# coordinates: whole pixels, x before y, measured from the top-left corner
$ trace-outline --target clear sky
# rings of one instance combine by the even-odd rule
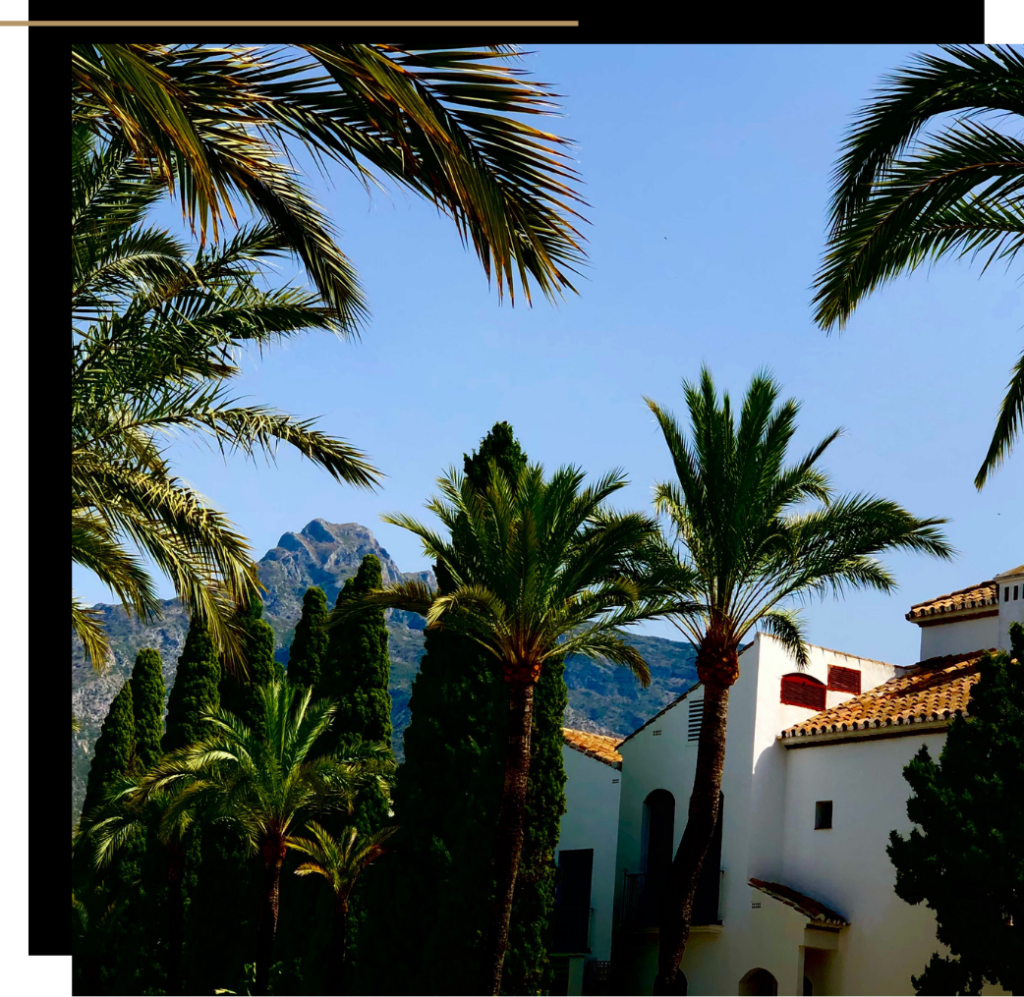
[[[621,507],[649,508],[652,484],[672,473],[667,451],[643,395],[684,416],[680,378],[694,378],[705,361],[720,385],[739,397],[754,371],[768,366],[790,396],[802,401],[795,456],[838,425],[847,430],[823,458],[839,492],[865,491],[896,500],[918,515],[949,517],[948,536],[961,553],[953,564],[907,555],[888,559],[901,587],[894,596],[859,593],[806,606],[811,642],[904,665],[917,659],[919,631],[902,617],[911,604],[988,578],[1024,560],[1024,443],[979,494],[971,483],[989,443],[999,401],[1021,347],[1024,312],[1017,272],[949,260],[888,285],[859,308],[844,334],[827,336],[811,323],[810,288],[823,247],[830,176],[844,129],[884,72],[904,64],[913,50],[897,47],[605,46],[541,46],[522,63],[536,79],[553,84],[567,113],[545,125],[576,140],[590,261],[576,294],[557,304],[500,304],[472,253],[462,248],[453,225],[426,203],[396,188],[371,198],[341,169],[330,187],[314,174],[309,180],[342,233],[342,245],[359,269],[373,316],[359,344],[314,332],[244,361],[246,374],[232,385],[236,394],[289,411],[362,448],[388,477],[376,495],[337,485],[327,474],[282,448],[276,468],[218,455],[189,441],[174,447],[176,471],[225,511],[252,543],[255,558],[315,517],[368,525],[404,571],[428,566],[413,536],[379,521],[381,512],[399,510],[419,515],[439,473],[475,446],[495,421],[510,420],[529,458],[550,468],[573,462],[594,475],[622,466],[632,481],[619,495]],[[74,590],[87,601],[114,601],[94,577],[75,571]],[[653,624],[647,632],[679,638],[670,624]]]

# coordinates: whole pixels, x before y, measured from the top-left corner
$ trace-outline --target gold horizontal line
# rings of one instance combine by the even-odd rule
[[[277,27],[297,26],[302,27],[535,27],[579,27],[579,21],[503,21],[491,20],[469,21],[321,21],[221,20],[187,21],[181,20],[156,21],[152,20],[34,20],[18,21],[0,20],[0,27],[13,26],[39,27],[48,26],[85,26],[108,27],[120,26],[141,27],[258,27],[266,26]]]

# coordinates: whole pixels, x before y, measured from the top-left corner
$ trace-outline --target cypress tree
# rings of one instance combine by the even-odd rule
[[[935,912],[938,940],[949,948],[951,958],[934,953],[920,976],[910,978],[917,994],[980,994],[985,982],[1001,986],[1008,993],[1024,993],[1024,925],[1020,914],[1024,883],[1024,836],[1021,832],[1021,788],[1024,783],[1024,626],[1014,622],[1010,627],[1011,653],[986,654],[978,664],[978,680],[971,688],[967,715],[952,719],[938,763],[932,759],[925,744],[903,771],[912,790],[906,814],[915,826],[905,838],[893,830],[887,852],[896,870],[895,894],[911,905],[924,902]]]
[[[83,814],[87,814],[102,801],[106,789],[115,778],[126,776],[133,771],[135,755],[135,728],[131,682],[126,681],[112,701],[97,740],[88,778]]]
[[[135,730],[135,745],[136,767],[140,774],[152,768],[160,758],[164,723],[163,718],[165,691],[161,658],[157,649],[145,648],[138,652],[130,679]]]
[[[240,717],[252,728],[257,719],[256,714],[258,707],[258,687],[284,678],[284,668],[274,659],[274,633],[272,627],[262,619],[263,605],[261,600],[255,598],[240,614],[243,632],[242,649],[247,668],[246,678],[238,678],[223,668],[219,686],[220,706]]]
[[[324,752],[344,749],[345,745],[361,741],[377,741],[390,745],[391,735],[390,659],[385,611],[370,610],[326,631],[327,643],[314,696],[332,699],[338,706],[331,729],[322,739]],[[363,975],[379,973],[392,957],[380,952],[375,938],[367,949],[367,928],[389,921],[393,914],[392,905],[377,876],[376,862],[361,877],[349,901],[347,960],[347,976],[359,993]],[[356,799],[352,814],[327,816],[322,823],[335,835],[346,825],[355,826],[361,836],[378,831],[388,822],[389,802],[386,795],[367,789]],[[317,988],[324,976],[333,898],[320,888],[316,899],[315,929],[309,932],[306,984],[312,989]],[[382,569],[377,555],[367,554],[362,560],[355,576],[345,580],[335,605],[382,585]],[[292,892],[297,902],[302,899],[297,890]]]
[[[323,589],[312,585],[305,592],[300,620],[296,626],[290,650],[287,671],[288,680],[294,684],[317,687],[321,679],[321,673],[328,646],[328,633],[325,627],[328,615],[327,599]]]
[[[202,739],[208,732],[208,726],[202,720],[202,716],[218,708],[220,703],[218,686],[221,670],[216,650],[205,624],[197,620],[192,620],[178,664],[175,679],[169,695],[166,729],[161,744],[164,754]]]
[[[404,734],[405,761],[398,771],[394,805],[399,831],[392,863],[381,863],[390,870],[394,912],[389,943],[403,946],[406,977],[388,980],[401,992],[473,994],[478,985],[478,928],[493,901],[494,883],[491,867],[495,830],[503,780],[508,695],[492,659],[470,639],[439,630],[425,632],[425,653],[410,696],[411,721]],[[516,889],[504,987],[508,993],[535,993],[547,986],[548,974],[546,942],[553,903],[554,849],[564,806],[561,723],[567,698],[561,663],[548,664],[536,689],[526,836]],[[491,459],[514,479],[528,461],[507,422],[496,424],[472,455],[464,455],[464,472],[478,487],[486,486]],[[441,592],[450,587],[442,571],[435,568]]]

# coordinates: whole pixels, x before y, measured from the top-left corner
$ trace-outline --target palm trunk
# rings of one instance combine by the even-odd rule
[[[262,851],[264,860],[264,887],[261,899],[257,933],[257,946],[255,992],[260,997],[267,995],[269,988],[269,974],[272,963],[273,950],[279,911],[279,894],[281,871],[286,850],[284,843],[278,840],[269,840],[264,843]]]
[[[667,878],[663,894],[660,917],[658,968],[653,991],[655,995],[675,994],[679,967],[689,938],[694,899],[705,855],[713,836],[718,815],[726,741],[726,727],[729,687],[717,676],[704,685],[704,704],[693,789],[690,798],[687,824]]]
[[[483,984],[480,993],[499,995],[503,966],[507,946],[514,888],[524,840],[524,823],[530,760],[534,689],[534,682],[512,681],[509,685],[509,724],[504,789],[497,824],[495,863],[497,890],[494,910],[489,935],[485,934]]]
[[[334,911],[332,945],[324,995],[342,995],[345,991],[345,974],[347,959],[348,893],[340,893],[337,898]]]
[[[167,859],[168,910],[168,950],[166,971],[167,975],[167,995],[182,995],[182,954],[184,931],[184,907],[183,880],[185,853],[180,843],[168,844]]]

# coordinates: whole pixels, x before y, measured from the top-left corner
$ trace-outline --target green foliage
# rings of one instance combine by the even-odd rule
[[[411,721],[405,732],[405,761],[398,773],[395,794],[396,819],[401,828],[396,839],[396,853],[387,865],[396,893],[394,942],[401,939],[408,954],[401,992],[441,992],[469,994],[478,992],[481,930],[491,912],[496,885],[492,865],[498,811],[502,792],[507,733],[508,693],[494,659],[470,638],[440,628],[425,631],[425,650],[410,698]],[[537,993],[548,986],[546,935],[553,902],[554,849],[564,808],[561,723],[567,699],[561,659],[546,662],[536,692],[527,811],[527,831],[515,895],[504,986],[507,993]],[[496,424],[472,455],[463,455],[466,478],[485,488],[493,465],[515,480],[528,462],[508,423]],[[455,587],[440,562],[434,567],[442,594]]]
[[[287,238],[273,225],[244,226],[231,236],[193,251],[169,232],[147,225],[146,214],[163,189],[119,135],[100,149],[83,124],[72,132],[72,560],[92,571],[117,594],[127,608],[145,620],[160,615],[151,577],[132,548],[144,552],[171,580],[192,615],[205,620],[218,646],[237,659],[236,635],[227,622],[235,605],[247,603],[258,591],[256,569],[245,540],[224,515],[172,472],[163,438],[172,430],[212,435],[219,447],[273,458],[278,442],[289,444],[340,481],[370,487],[378,476],[357,450],[284,413],[261,406],[237,406],[224,385],[238,373],[236,346],[260,345],[313,328],[340,328],[316,295],[290,287],[264,290],[262,277],[269,262],[287,250]],[[73,599],[72,622],[95,666],[101,667],[110,649],[96,610]]]
[[[999,984],[1006,992],[1024,993],[1024,823],[1021,819],[1021,788],[1024,784],[1024,626],[1011,625],[1012,653],[987,654],[979,664],[979,680],[972,686],[967,716],[952,720],[938,763],[933,761],[925,745],[903,771],[912,790],[906,813],[915,826],[905,838],[893,830],[887,851],[896,869],[895,893],[909,904],[925,903],[936,912],[938,940],[950,948],[952,960],[935,954],[922,975],[912,979],[918,994],[978,994],[983,980]]]
[[[830,235],[822,264],[815,279],[815,319],[822,328],[844,327],[859,303],[885,283],[931,259],[984,256],[984,270],[997,260],[1011,265],[1023,248],[1020,193],[1024,148],[1018,133],[1023,112],[1020,97],[1024,83],[1024,56],[1018,47],[945,45],[942,54],[918,54],[911,64],[890,75],[861,109],[843,144],[843,154],[834,172]],[[1012,448],[1024,422],[1024,354],[1012,372],[986,457],[974,480],[979,489]],[[997,129],[983,120],[986,111],[1011,120],[1007,128]],[[928,135],[925,126],[947,121],[952,112],[956,123]]]
[[[131,682],[125,682],[111,704],[97,741],[88,781],[83,813],[87,814],[102,801],[107,788],[116,778],[128,775],[134,767],[135,753],[135,725]]]
[[[258,711],[260,707],[260,687],[282,680],[284,676],[284,668],[274,658],[274,633],[272,627],[262,619],[263,605],[261,600],[255,598],[240,614],[242,656],[246,670],[245,677],[237,676],[223,668],[219,686],[220,707],[237,716],[245,725],[252,727],[258,725]]]
[[[162,742],[163,753],[180,749],[197,742],[207,736],[209,728],[202,720],[203,716],[216,710],[220,704],[218,685],[222,673],[218,656],[208,629],[202,621],[194,618],[191,623],[177,667],[175,679],[169,696],[166,728]]]
[[[552,982],[548,955],[555,899],[556,848],[559,836],[560,818],[566,812],[562,724],[568,697],[563,675],[564,665],[560,658],[546,663],[536,687],[528,791],[525,841],[516,882],[508,946],[502,981],[503,994],[546,994]]]
[[[392,730],[390,711],[388,634],[384,609],[375,609],[341,622],[329,631],[329,651],[321,682],[320,692],[338,704],[333,731],[337,739],[354,736],[365,740],[390,742]],[[374,554],[367,554],[363,558],[356,575],[346,581],[338,596],[337,605],[381,587],[382,581],[380,561]]]
[[[303,599],[301,616],[295,630],[289,653],[287,672],[288,681],[293,684],[317,687],[320,682],[322,668],[328,646],[328,636],[325,626],[328,614],[327,601],[324,591],[319,586],[312,586],[306,589]]]
[[[142,772],[154,766],[161,755],[161,741],[164,731],[163,719],[165,699],[165,686],[160,655],[156,649],[144,648],[137,655],[130,679],[134,715],[137,771]]]

